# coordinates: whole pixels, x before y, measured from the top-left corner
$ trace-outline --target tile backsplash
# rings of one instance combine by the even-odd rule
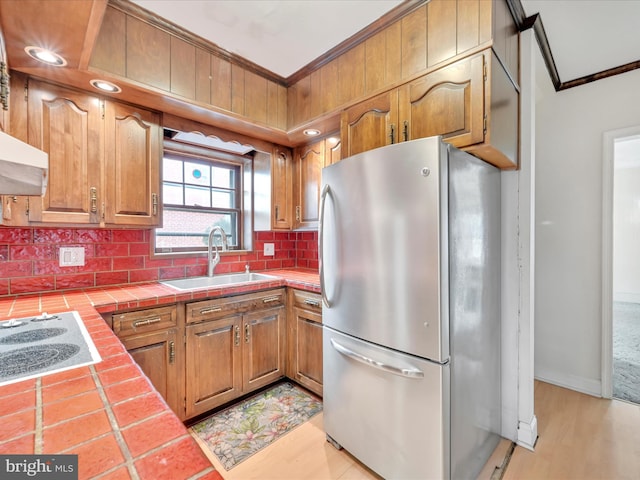
[[[82,229],[60,228],[22,228],[0,227],[0,296],[125,284],[206,275],[206,254],[181,258],[151,258],[151,231],[143,229]],[[254,233],[254,251],[224,254],[216,269],[216,273],[243,272],[247,263],[253,271],[299,267],[313,269],[318,269],[318,258],[317,231],[294,232],[265,231]],[[58,251],[61,246],[76,246],[85,248],[85,266],[59,267]],[[265,257],[263,253],[264,243],[273,243],[275,248],[274,256]]]

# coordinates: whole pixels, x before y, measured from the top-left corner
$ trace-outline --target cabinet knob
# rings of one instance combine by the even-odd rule
[[[393,144],[395,143],[394,138],[395,140],[395,124],[391,124],[390,127],[390,143]]]
[[[240,328],[237,324],[234,329],[234,342],[235,346],[239,346],[240,344]]]
[[[158,197],[157,193],[152,193],[152,212],[153,216],[156,216],[158,213]]]
[[[247,323],[244,328],[245,332],[245,343],[249,343],[250,341],[250,325]]]

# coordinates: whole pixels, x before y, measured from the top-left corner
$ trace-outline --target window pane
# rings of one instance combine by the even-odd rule
[[[225,191],[220,191],[214,190],[212,193],[212,206],[220,208],[235,208],[234,202],[235,196],[233,192]]]
[[[163,186],[163,202],[166,204],[183,205],[183,191],[182,184],[177,185],[164,183]]]
[[[229,247],[237,246],[237,234],[235,226],[237,215],[222,213],[181,210],[169,208],[164,208],[163,217],[163,228],[156,230],[156,248],[187,248],[202,249],[207,247],[208,235],[213,226],[218,225],[222,227],[227,235]],[[219,236],[215,235],[215,240],[217,245],[221,244]]]
[[[205,251],[207,246],[208,234],[215,225],[221,226],[226,233],[230,248],[240,248],[242,213],[236,210],[238,193],[242,191],[242,168],[240,164],[236,165],[217,161],[207,157],[183,157],[178,153],[168,152],[163,164],[163,228],[156,229],[156,252],[179,251]],[[220,244],[220,237],[216,236],[216,244]]]
[[[212,167],[212,186],[217,187],[230,188],[234,188],[234,171],[230,169],[217,167]]]
[[[168,159],[170,158],[163,158],[163,181],[170,181],[182,183],[183,181],[183,162],[178,160]]]
[[[185,183],[187,183],[205,186],[210,186],[210,166],[199,163],[188,162],[184,162],[185,168]]]
[[[185,185],[185,205],[194,206],[211,207],[210,189],[205,187],[198,187],[187,185]]]

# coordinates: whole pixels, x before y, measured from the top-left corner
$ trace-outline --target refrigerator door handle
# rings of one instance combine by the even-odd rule
[[[319,272],[321,292],[322,301],[327,308],[331,308],[331,303],[327,297],[325,292],[323,258],[323,233],[324,219],[325,203],[327,195],[331,195],[331,190],[328,184],[324,186],[321,194],[319,210],[318,232],[319,240]]]
[[[333,348],[341,354],[357,361],[389,373],[409,378],[424,378],[424,373],[420,369],[414,368],[409,369],[386,364],[353,351],[337,342],[332,338],[330,342]]]

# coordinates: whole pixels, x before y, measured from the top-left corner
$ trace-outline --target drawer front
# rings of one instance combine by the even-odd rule
[[[190,303],[186,305],[186,322],[191,323],[234,315],[260,309],[280,306],[285,304],[285,289],[277,289],[268,291],[230,297],[218,298],[209,300]]]
[[[320,313],[322,312],[322,303],[321,296],[316,293],[300,290],[292,290],[292,298],[293,306],[308,310],[314,311]]]
[[[148,332],[175,327],[177,323],[177,311],[175,306],[167,306],[131,312],[120,313],[112,315],[112,323],[114,332],[120,337],[125,337],[143,332]]]

